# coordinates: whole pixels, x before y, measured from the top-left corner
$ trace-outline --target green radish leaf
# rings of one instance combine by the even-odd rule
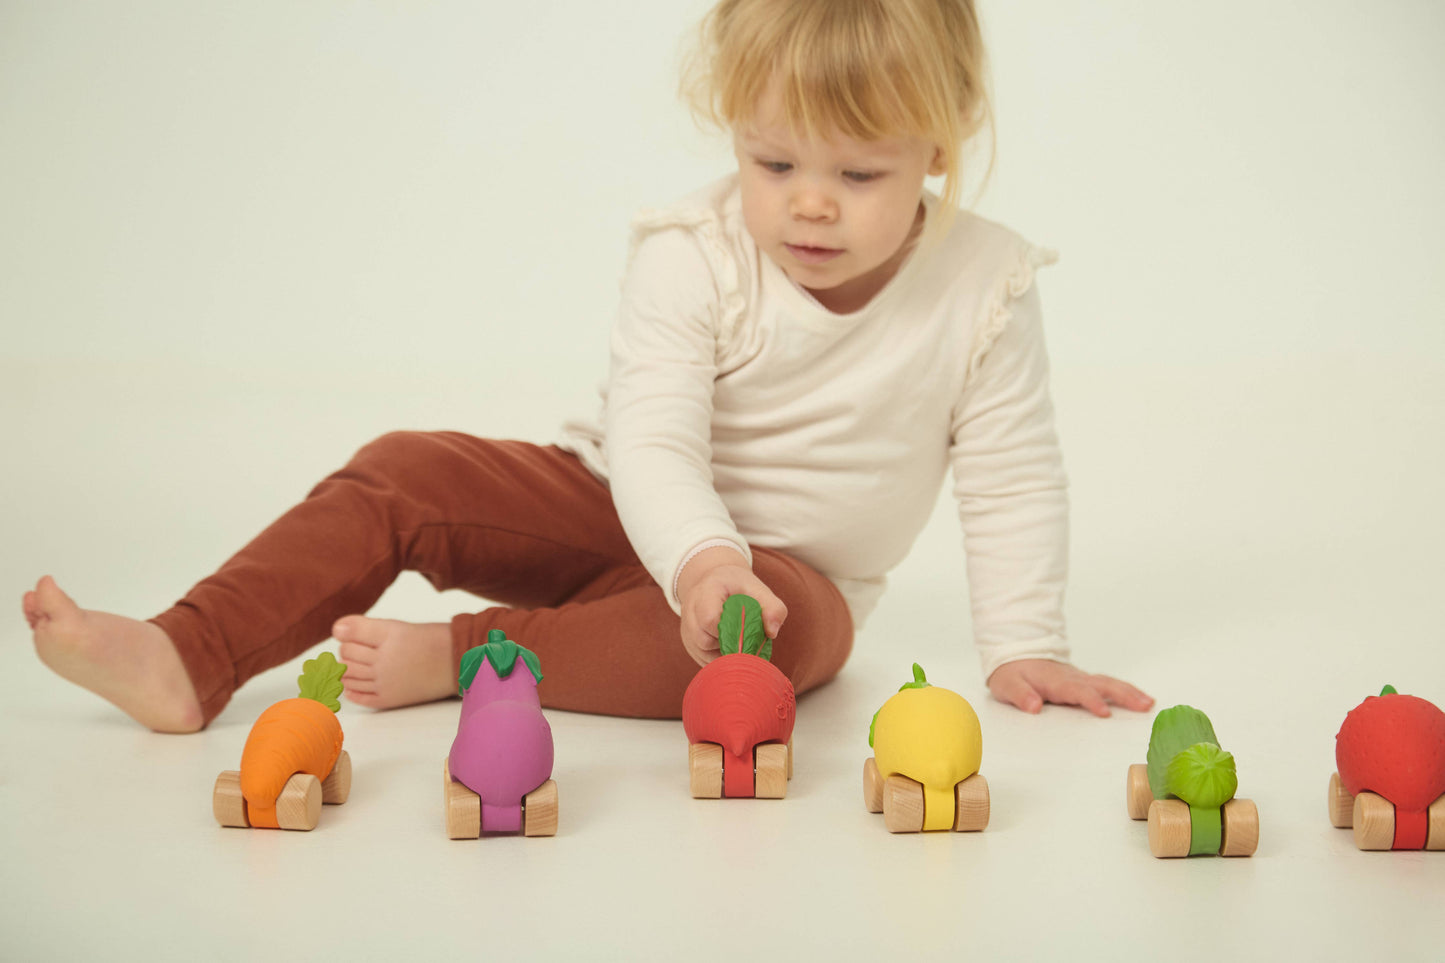
[[[319,702],[334,712],[339,712],[340,706],[339,697],[343,690],[342,678],[347,670],[347,666],[339,662],[331,652],[325,650],[315,658],[303,663],[303,672],[298,678],[299,696]]]
[[[718,633],[720,654],[725,655],[739,653],[750,654],[771,660],[771,640],[767,639],[763,628],[761,606],[756,600],[746,595],[736,594],[729,597],[724,604],[718,623]]]
[[[1213,743],[1199,743],[1180,752],[1167,766],[1165,787],[1167,792],[1181,799],[1192,807],[1217,808],[1235,796],[1238,785],[1234,756]]]

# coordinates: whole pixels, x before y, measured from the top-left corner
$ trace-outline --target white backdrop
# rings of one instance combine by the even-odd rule
[[[0,584],[16,595],[49,571],[85,605],[147,616],[170,602],[369,438],[392,428],[445,428],[546,442],[562,419],[593,405],[632,211],[670,200],[727,170],[726,142],[696,130],[674,93],[678,55],[707,4],[696,0],[404,3],[0,0]],[[1063,255],[1040,279],[1075,514],[1070,618],[1080,662],[1215,712],[1217,726],[1299,768],[1299,796],[1322,795],[1338,718],[1385,681],[1445,703],[1441,596],[1445,451],[1445,57],[1445,7],[1427,1],[1150,3],[1145,1],[983,3],[998,112],[997,168],[975,207]],[[45,770],[25,732],[48,731],[70,751],[104,731],[135,753],[168,753],[38,666],[17,610],[4,634],[5,704],[0,746],[18,773],[0,780],[6,839],[5,890],[46,869],[48,822],[22,837],[13,818]],[[922,653],[976,703],[987,703],[969,643],[957,525],[944,502],[860,642],[855,662],[897,675]],[[257,681],[197,746],[199,796],[262,705],[288,694],[289,674]],[[34,957],[76,948],[46,923],[64,902],[60,893],[0,911]],[[405,580],[376,610],[407,619],[441,618],[477,603]],[[865,720],[884,693],[850,669],[827,711]],[[993,705],[985,721],[1033,752],[1071,754]],[[1122,720],[1089,731],[1102,752],[1125,726],[1133,755],[1148,720]],[[595,725],[620,742],[655,730],[562,718],[584,746]],[[1440,859],[1416,867],[1407,892],[1443,889]],[[885,931],[866,929],[859,946],[886,946]],[[995,840],[994,872],[1015,865]],[[1270,743],[1272,725],[1309,720]],[[401,717],[357,715],[376,730]],[[445,706],[415,714],[448,725]],[[1407,932],[1394,951],[1424,950]]]

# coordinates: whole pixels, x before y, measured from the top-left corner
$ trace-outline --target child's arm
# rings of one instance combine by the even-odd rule
[[[1107,715],[1109,703],[1143,711],[1153,702],[1132,686],[1104,676],[1089,675],[1070,665],[1062,603],[1067,577],[1068,527],[1067,482],[1054,429],[1039,299],[1032,284],[1008,305],[1012,316],[971,373],[954,418],[951,458],[967,556],[975,636],[990,689],[994,697],[1029,712],[1038,712],[1045,702],[1080,705],[1099,715]]]
[[[624,280],[621,304],[612,336],[605,433],[610,487],[621,523],[639,557],[681,617],[682,643],[701,665],[717,654],[716,624],[727,595],[740,591],[763,603],[764,621],[772,637],[787,614],[781,603],[752,572],[750,551],[713,485],[711,435],[713,387],[718,374],[719,328],[725,324],[710,261],[691,232],[673,229],[649,234],[638,243]]]

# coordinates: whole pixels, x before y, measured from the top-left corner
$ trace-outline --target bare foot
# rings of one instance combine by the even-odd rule
[[[386,709],[438,700],[456,694],[456,679],[452,661],[452,644],[450,626],[444,623],[419,624],[351,615],[338,620],[333,627],[333,636],[340,642],[339,657],[348,667],[343,681],[348,699],[360,705],[378,709]]]
[[[142,724],[159,732],[196,732],[202,727],[203,717],[192,683],[172,642],[159,626],[109,613],[83,610],[47,575],[23,597],[23,612],[33,632],[35,648],[42,662],[63,677],[103,697]]]

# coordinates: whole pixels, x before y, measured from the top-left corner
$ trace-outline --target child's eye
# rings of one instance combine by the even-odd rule
[[[792,165],[786,162],[770,161],[765,161],[759,160],[759,165],[769,172],[777,174],[785,173],[791,169]]]
[[[855,171],[843,171],[843,177],[855,183],[866,183],[874,180],[881,176],[880,174],[875,172]]]

